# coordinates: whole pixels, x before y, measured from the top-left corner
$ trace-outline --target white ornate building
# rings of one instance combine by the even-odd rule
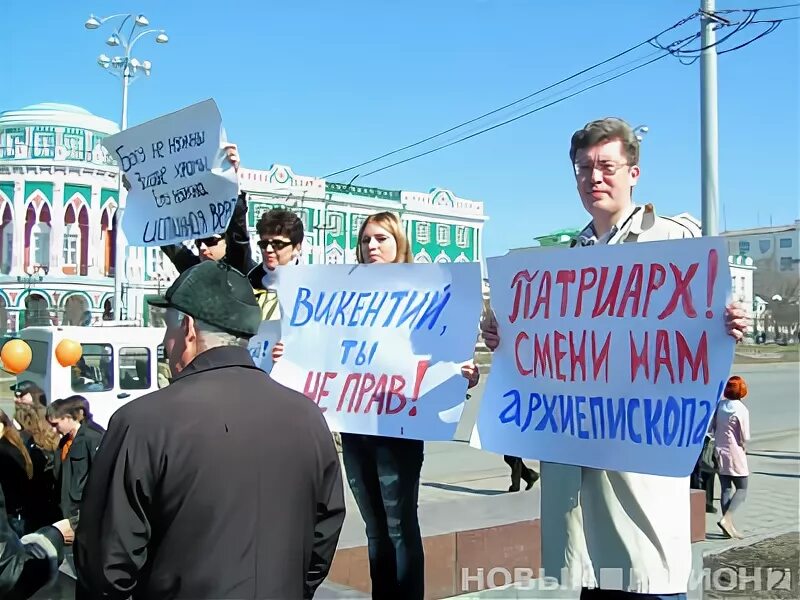
[[[0,113],[0,336],[29,324],[82,324],[111,315],[114,290],[115,217],[118,200],[118,169],[99,143],[106,136],[119,131],[116,124],[74,106],[48,103]],[[357,229],[368,214],[385,209],[401,215],[417,262],[480,261],[483,225],[487,219],[482,202],[460,199],[444,188],[419,193],[329,182],[319,178],[295,175],[288,166],[274,165],[268,170],[240,169],[240,185],[249,195],[248,225],[255,240],[255,223],[264,211],[277,206],[289,207],[300,215],[305,224],[304,257],[308,263],[354,262]],[[148,320],[145,297],[164,290],[177,274],[158,248],[128,248],[122,299],[123,318]]]

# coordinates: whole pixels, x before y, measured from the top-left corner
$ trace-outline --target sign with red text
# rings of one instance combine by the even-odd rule
[[[281,333],[285,353],[272,367],[271,377],[317,402],[333,431],[425,440],[450,440],[454,436],[465,402],[467,381],[461,374],[461,366],[473,358],[482,306],[480,265],[476,263],[451,264],[316,265],[279,267],[275,284],[282,314]]]
[[[501,341],[494,357],[471,445],[500,453],[539,460],[611,470],[685,477],[693,470],[711,418],[731,368],[735,341],[727,333],[724,316],[730,288],[726,243],[719,238],[694,239],[515,253],[488,261],[491,299]]]

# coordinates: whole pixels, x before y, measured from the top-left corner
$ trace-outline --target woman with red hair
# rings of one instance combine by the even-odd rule
[[[749,473],[745,445],[750,439],[749,412],[743,401],[747,394],[747,386],[743,378],[733,375],[728,381],[716,412],[713,425],[721,488],[721,498],[722,518],[717,524],[727,536],[740,539],[744,537],[735,529],[732,518],[735,510],[745,501]]]

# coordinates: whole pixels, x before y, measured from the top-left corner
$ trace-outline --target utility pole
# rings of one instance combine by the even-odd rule
[[[713,25],[722,20],[714,15],[715,0],[701,0],[701,49],[700,65],[701,135],[701,172],[702,232],[704,236],[718,236],[718,214],[719,198],[718,175],[718,115],[717,62],[716,37]]]

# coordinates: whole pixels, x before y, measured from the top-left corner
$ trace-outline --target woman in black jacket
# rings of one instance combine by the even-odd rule
[[[59,445],[60,460],[59,478],[61,512],[64,518],[77,518],[84,486],[88,478],[89,472],[104,432],[101,427],[93,423],[88,407],[89,403],[83,396],[76,395],[54,401],[47,409],[47,418],[51,425],[63,436]],[[59,464],[58,457],[55,464]]]
[[[59,500],[56,460],[59,444],[59,436],[46,419],[46,408],[38,403],[22,404],[15,405],[15,419],[21,428],[20,434],[30,456],[33,467],[33,478],[31,482],[31,492],[24,512],[26,532],[34,531],[62,518]]]
[[[33,467],[31,459],[23,441],[12,420],[4,411],[0,410],[0,487],[3,491],[7,499],[6,514],[0,515],[0,519],[6,519],[20,536],[24,534],[24,511],[29,502],[31,490],[30,480],[33,476]]]

